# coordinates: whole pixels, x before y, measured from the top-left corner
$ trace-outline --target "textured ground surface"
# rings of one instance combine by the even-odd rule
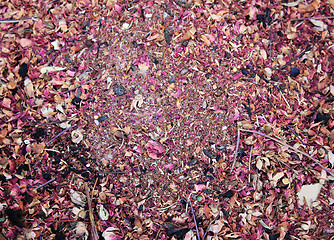
[[[333,72],[333,2],[241,1],[110,1],[39,1],[7,1],[1,4],[0,36],[1,40],[0,65],[0,211],[1,235],[10,239],[152,239],[329,239],[334,235],[333,208],[334,201],[333,108],[334,95]]]

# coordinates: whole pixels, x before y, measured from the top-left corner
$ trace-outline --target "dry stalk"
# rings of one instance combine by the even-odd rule
[[[234,158],[231,170],[231,172],[233,171],[236,161],[238,153],[239,148],[240,136],[240,130],[238,129],[237,141],[236,146]]]
[[[86,193],[88,205],[89,210],[89,214],[92,231],[91,229],[91,239],[94,240],[98,240],[99,238],[96,227],[92,210],[92,206],[91,199],[88,186],[86,182],[85,181],[84,185]]]
[[[240,129],[241,131],[248,132],[260,135],[267,138],[277,142],[286,147],[292,150],[296,153],[299,153],[315,162],[315,163],[329,174],[334,177],[334,173],[327,168],[323,166],[320,162],[308,154],[293,147],[277,139],[267,135],[263,133],[252,130]]]

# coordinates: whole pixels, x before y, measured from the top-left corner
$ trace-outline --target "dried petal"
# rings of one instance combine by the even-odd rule
[[[75,229],[76,235],[76,236],[86,240],[88,239],[89,234],[85,223],[81,222],[78,222]]]
[[[319,194],[322,187],[322,184],[318,183],[314,184],[306,185],[303,185],[297,195],[299,199],[299,205],[304,205],[304,201],[306,202],[309,207],[311,207],[313,202],[317,200]]]
[[[81,206],[85,206],[86,202],[86,197],[83,193],[75,191],[72,188],[71,191],[71,198],[72,202],[76,204]]]
[[[21,39],[20,40],[20,44],[24,49],[24,47],[28,47],[32,46],[33,42],[29,39],[23,38]]]
[[[109,216],[109,212],[105,209],[103,205],[100,205],[99,210],[99,215],[100,219],[104,221],[108,220]]]
[[[151,141],[147,143],[146,146],[148,153],[149,157],[153,158],[154,159],[159,159],[165,152],[165,148],[158,142]]]
[[[106,240],[121,240],[122,238],[114,232],[118,232],[119,230],[118,228],[114,227],[109,227],[103,232],[102,237]]]

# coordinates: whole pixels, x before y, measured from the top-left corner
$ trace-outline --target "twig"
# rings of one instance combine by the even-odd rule
[[[107,45],[107,43],[105,42],[101,42],[103,43],[99,42],[98,45],[96,59],[98,59],[99,55],[100,47],[105,44]],[[100,19],[100,21],[99,30],[102,26],[102,23]]]
[[[44,151],[48,151],[60,153],[60,151],[52,149],[44,149]]]
[[[188,197],[188,200],[187,201],[189,202],[192,194],[194,193],[190,193]],[[186,212],[188,212],[188,204],[186,207]]]
[[[192,212],[193,218],[195,225],[197,236],[198,240],[202,240],[201,239],[199,232],[197,223],[193,208],[191,203],[187,201],[184,197],[181,197],[181,199],[187,203],[190,207]]]
[[[214,221],[213,219],[212,223],[211,221],[202,239],[205,240],[205,238],[213,222],[217,221],[220,216],[220,208],[218,214],[215,219]]]
[[[329,16],[325,17],[315,17],[301,18],[297,18],[291,19],[288,21],[292,21],[307,20],[313,19],[316,20],[331,19],[333,19],[334,17],[334,16]]]
[[[95,224],[92,208],[92,205],[89,190],[87,183],[85,181],[84,185],[86,193],[87,200],[89,212],[90,221],[92,230],[91,233],[91,239],[94,240],[98,240],[99,238]]]
[[[233,163],[232,165],[231,172],[233,171],[236,161],[238,153],[239,148],[240,136],[240,130],[238,129],[237,141],[236,146],[234,157]]]
[[[94,184],[91,196],[91,199],[93,199],[94,194],[94,190],[96,186],[98,179],[97,177],[96,180]]]
[[[291,109],[291,106],[290,105],[284,96],[282,92],[280,92],[283,99],[289,108]]]
[[[155,240],[157,240],[160,234],[161,228],[161,226],[159,226],[159,229],[157,234],[155,238]]]
[[[38,19],[34,17],[26,17],[28,18],[18,19],[6,19],[0,20],[0,23],[17,23],[23,20],[23,21],[34,20],[36,21]]]
[[[99,175],[108,174],[122,174],[126,172],[122,171],[116,172],[108,171],[106,172],[98,172]]]
[[[250,179],[251,167],[251,160],[252,156],[253,146],[251,146],[250,154],[249,159],[249,167],[248,165],[249,170],[248,179],[248,183],[250,183]]]
[[[308,145],[307,147],[306,142],[305,144],[299,136],[298,136],[296,132],[292,130],[292,127],[291,129],[289,125],[287,125],[287,126],[292,133],[298,138],[301,143],[303,143],[303,144],[308,150]]]
[[[121,149],[124,143],[124,138],[122,138],[122,142],[120,147],[118,148]]]
[[[310,51],[321,38],[322,37],[318,37],[318,38],[315,42],[310,45],[304,50],[294,58],[292,59],[284,65],[277,70],[282,70],[284,69],[292,63],[303,56],[306,52]]]
[[[267,83],[270,83],[272,85],[278,90],[283,93],[285,93],[284,90],[283,90],[271,82],[261,75],[256,71],[248,64],[247,63],[247,68],[251,70],[251,71],[257,75],[263,80]]]
[[[246,81],[256,85],[260,87],[264,87],[263,86],[257,83],[252,81],[245,78],[242,78],[243,81]]]
[[[270,44],[269,42],[270,50],[270,58],[272,62],[272,24],[270,27]]]
[[[47,146],[52,142],[58,137],[62,135],[64,133],[68,131],[72,128],[78,124],[75,124],[66,129],[62,131],[54,137],[49,141],[46,143],[46,147]]]
[[[334,177],[334,173],[327,168],[321,165],[321,163],[317,160],[308,154],[293,147],[275,138],[269,136],[263,133],[251,130],[241,129],[240,129],[241,131],[248,132],[260,135],[267,138],[277,142],[284,146],[289,148],[294,151],[294,152],[299,153],[307,157],[313,161],[324,170],[328,173]]]
[[[34,191],[39,189],[54,181],[55,181],[56,178],[53,178],[44,183],[39,186],[32,189]]]

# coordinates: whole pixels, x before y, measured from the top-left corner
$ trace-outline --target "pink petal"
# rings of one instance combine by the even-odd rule
[[[20,40],[20,45],[23,47],[27,47],[31,46],[33,42],[29,39],[23,38],[21,39]]]
[[[72,77],[75,76],[75,72],[73,71],[68,70],[67,73],[68,75]]]
[[[238,119],[240,113],[239,112],[236,108],[235,110],[235,114],[233,118],[232,117],[231,122],[233,122]]]
[[[164,166],[164,167],[169,170],[172,170],[173,166],[173,164],[171,163]]]
[[[203,184],[197,184],[199,185],[195,184],[194,188],[195,186],[195,189],[196,192],[202,191],[205,187],[205,185]]]

